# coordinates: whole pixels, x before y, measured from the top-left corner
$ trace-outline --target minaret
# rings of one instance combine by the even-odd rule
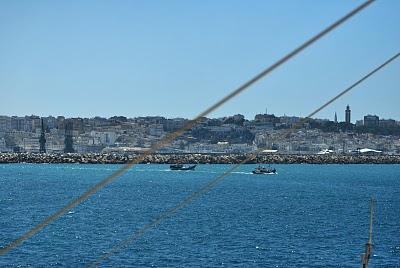
[[[347,105],[345,112],[345,120],[346,124],[350,124],[351,122],[351,111],[349,105]]]
[[[45,131],[43,117],[41,120],[41,134],[39,140],[40,145],[39,152],[40,153],[46,153],[46,149],[45,144],[46,144]]]
[[[337,113],[335,111],[334,118],[334,122],[337,123]]]
[[[65,125],[65,138],[64,142],[65,146],[64,151],[66,153],[74,153],[73,144],[73,122],[69,120],[68,119]]]

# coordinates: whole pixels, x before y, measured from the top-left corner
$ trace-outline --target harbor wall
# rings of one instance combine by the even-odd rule
[[[242,154],[152,154],[145,157],[140,163],[168,164],[180,163],[185,164],[235,164],[243,162],[250,156],[252,156],[247,164],[265,163],[278,164],[298,164],[302,163],[309,164],[400,164],[400,155],[363,155],[359,154],[351,155],[341,155],[337,154],[321,155],[301,155],[279,154],[260,154],[256,155]],[[0,153],[0,164],[13,163],[70,163],[93,164],[124,164],[134,159],[139,155],[105,154],[48,154],[26,153]]]

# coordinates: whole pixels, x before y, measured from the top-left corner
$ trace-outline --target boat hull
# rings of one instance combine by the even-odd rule
[[[274,175],[278,173],[274,172],[264,172],[252,171],[253,174],[261,175],[265,174],[270,175]]]
[[[171,165],[170,168],[172,170],[178,170],[183,171],[194,170],[196,166],[197,165],[185,166],[175,166]]]

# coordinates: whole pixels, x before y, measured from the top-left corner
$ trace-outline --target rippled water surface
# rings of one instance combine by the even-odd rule
[[[197,198],[190,204],[159,224],[156,228],[149,229],[139,239],[101,263],[101,267],[359,267],[359,261],[368,235],[369,197],[373,196],[378,200],[374,222],[374,247],[370,267],[400,267],[400,165],[276,165],[278,175],[251,175],[252,165],[246,165],[222,181],[207,193]],[[167,165],[139,165],[71,211],[7,254],[0,257],[0,267],[85,267],[117,243],[145,225],[164,211],[172,207],[192,192],[197,190],[211,179],[230,167],[229,165],[198,165],[196,170],[187,172],[169,171]],[[116,169],[119,165],[88,165],[10,164],[0,166],[0,244],[4,246]]]

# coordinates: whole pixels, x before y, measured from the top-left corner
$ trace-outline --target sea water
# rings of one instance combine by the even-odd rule
[[[189,204],[163,220],[156,226],[148,229],[137,239],[102,262],[100,267],[359,267],[361,254],[368,239],[369,217],[369,198],[377,199],[373,227],[373,253],[369,267],[400,267],[400,165],[275,165],[278,175],[251,175],[255,165],[243,165],[236,171],[222,180],[206,193],[192,200]],[[112,183],[93,195],[84,202],[0,258],[0,267],[84,267],[100,257],[120,241],[125,239],[194,192],[198,190],[209,181],[231,167],[230,165],[198,165],[195,171],[170,171],[168,165],[150,165],[137,165]],[[87,189],[120,167],[115,165],[43,164],[0,164],[0,246],[5,246]]]

